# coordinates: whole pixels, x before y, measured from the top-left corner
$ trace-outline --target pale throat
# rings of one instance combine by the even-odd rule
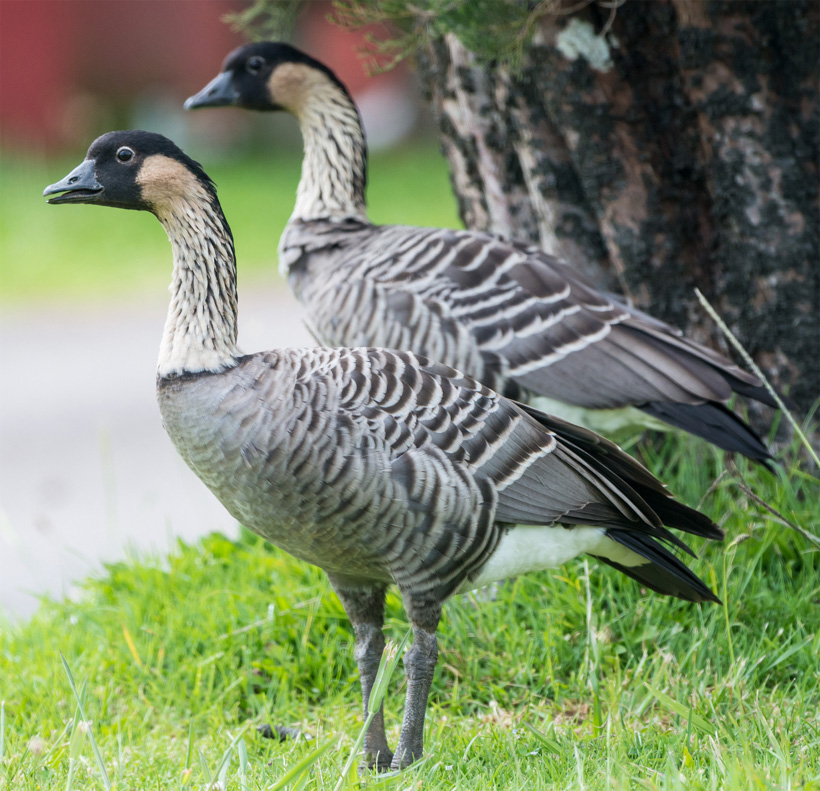
[[[165,229],[173,250],[174,268],[170,287],[171,301],[166,320],[158,361],[158,375],[163,376],[202,371],[218,372],[233,366],[241,353],[237,346],[237,309],[235,260],[232,242],[215,210],[208,201],[196,197],[192,200],[180,198],[164,206],[157,216]]]
[[[325,218],[343,219],[352,218],[367,222],[364,188],[366,175],[366,145],[357,110],[350,100],[334,86],[326,85],[302,101],[299,107],[293,110],[300,123],[304,144],[304,158],[294,211],[290,220],[305,220]]]

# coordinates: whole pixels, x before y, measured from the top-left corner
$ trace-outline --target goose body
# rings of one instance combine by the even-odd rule
[[[431,591],[443,601],[451,594],[531,570],[555,567],[585,552],[629,566],[641,565],[644,558],[624,549],[619,529],[635,530],[649,538],[671,539],[645,504],[653,496],[667,497],[661,487],[644,494],[634,480],[626,491],[606,491],[613,483],[611,471],[590,466],[586,455],[601,439],[541,414],[537,418],[465,376],[411,354],[371,348],[352,349],[296,348],[239,357],[235,366],[225,371],[159,378],[158,399],[165,427],[180,455],[237,520],[281,548],[331,574],[362,582],[397,583],[402,591]],[[686,598],[712,598],[703,586],[686,576]],[[708,520],[694,520],[692,527],[710,531]],[[517,521],[542,527],[515,528]]]
[[[468,376],[409,352],[367,347],[283,349],[244,355],[236,344],[236,277],[232,238],[212,184],[199,165],[160,135],[134,131],[108,133],[93,143],[83,164],[45,191],[54,203],[88,203],[152,211],[166,228],[174,253],[171,299],[158,361],[157,395],[164,426],[182,458],[237,520],[286,551],[325,570],[354,626],[365,709],[383,648],[382,623],[386,585],[397,584],[414,630],[415,644],[405,658],[408,682],[404,720],[395,756],[387,745],[381,711],[369,729],[365,746],[370,766],[401,768],[421,755],[425,708],[436,659],[436,630],[444,601],[453,593],[517,573],[555,566],[586,552],[658,591],[692,601],[717,601],[714,595],[668,548],[689,549],[666,525],[696,535],[721,539],[721,531],[704,515],[675,501],[645,468],[604,438],[499,395]]]
[[[230,105],[259,110],[288,110],[299,119],[306,152],[294,212],[279,242],[280,267],[306,310],[316,336],[329,345],[384,345],[408,349],[465,371],[493,389],[597,428],[612,427],[622,421],[676,426],[767,464],[772,457],[756,433],[725,405],[734,392],[775,406],[759,380],[712,350],[685,339],[679,331],[598,290],[564,263],[539,249],[481,232],[371,224],[367,219],[365,197],[367,150],[360,117],[346,88],[325,65],[287,44],[264,42],[240,47],[226,58],[221,74],[185,104],[189,108]]]

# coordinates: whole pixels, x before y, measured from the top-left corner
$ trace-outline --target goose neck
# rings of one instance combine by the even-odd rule
[[[239,353],[237,346],[237,306],[235,257],[232,235],[215,197],[187,196],[156,212],[172,244],[174,264],[170,288],[171,298],[159,355],[158,374],[163,377],[196,372],[218,372],[233,366]]]
[[[351,98],[340,87],[328,83],[324,88],[307,98],[299,109],[298,115],[304,142],[304,155],[302,173],[292,220],[307,220],[325,218],[367,220],[365,193],[367,173],[367,154],[366,143],[359,113]]]

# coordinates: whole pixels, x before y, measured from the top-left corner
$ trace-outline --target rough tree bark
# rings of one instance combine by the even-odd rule
[[[699,286],[763,368],[805,411],[820,394],[820,212],[818,208],[818,169],[820,4],[808,2],[702,2],[698,0],[658,0],[620,5],[605,36],[599,35],[609,20],[609,10],[590,5],[575,13],[544,18],[518,69],[481,64],[452,34],[430,39],[418,58],[422,82],[436,115],[464,225],[534,241],[570,260],[603,287],[625,292],[638,305],[680,327],[699,340],[721,345],[720,333],[698,307],[692,289]]]

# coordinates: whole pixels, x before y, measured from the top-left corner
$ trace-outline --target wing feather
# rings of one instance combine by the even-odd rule
[[[611,409],[634,405],[688,431],[696,423],[696,407],[726,402],[733,390],[766,403],[774,403],[756,378],[716,352],[684,339],[677,330],[596,289],[571,268],[539,249],[476,232],[314,221],[291,224],[283,237],[284,248],[303,250],[302,257],[290,264],[290,279],[326,343],[345,345],[365,344],[410,349],[472,373],[496,391],[541,396],[586,409]],[[712,425],[708,430],[693,431],[726,448],[746,450],[755,458],[770,458],[759,438],[749,429],[741,440],[734,436],[745,426],[739,419],[731,426]],[[687,405],[693,408],[685,413],[662,405]]]

